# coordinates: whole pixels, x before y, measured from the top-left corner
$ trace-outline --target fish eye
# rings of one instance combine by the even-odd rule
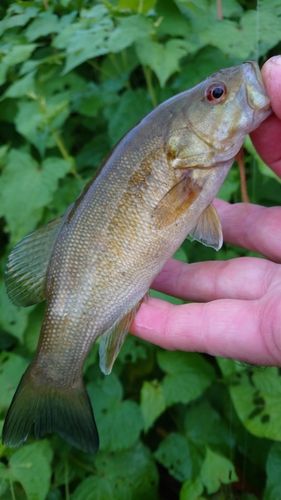
[[[214,84],[208,87],[205,93],[207,100],[211,102],[218,103],[224,100],[227,91],[225,85],[222,83],[217,83],[219,84]]]

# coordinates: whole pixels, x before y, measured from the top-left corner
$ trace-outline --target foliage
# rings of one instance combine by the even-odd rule
[[[35,352],[44,306],[20,309],[12,305],[6,295],[3,278],[6,259],[14,244],[29,231],[62,213],[76,197],[110,149],[123,134],[155,106],[172,95],[192,86],[217,69],[256,57],[257,34],[259,55],[263,59],[280,49],[281,7],[277,0],[260,0],[258,34],[256,14],[250,1],[226,0],[223,4],[223,21],[217,21],[217,9],[215,0],[45,0],[13,1],[5,0],[0,5],[0,122],[0,273],[0,409],[2,422],[20,377]],[[0,444],[0,495],[3,500],[118,499],[228,499],[232,498],[273,500],[280,497],[281,438],[280,373],[278,369],[256,371],[229,360],[215,359],[197,354],[164,351],[129,336],[110,376],[105,378],[99,372],[96,345],[91,352],[85,366],[85,378],[94,407],[101,440],[101,450],[93,457],[73,450],[56,436],[37,442],[31,440],[19,450],[11,450]],[[245,146],[254,156],[246,156],[250,195],[253,202],[269,205],[278,203],[280,187],[261,160],[256,158],[249,140]],[[184,262],[246,255],[243,250],[227,245],[217,256],[213,250],[186,241],[176,255]],[[233,168],[219,195],[234,202],[240,200],[238,172]],[[181,301],[168,297],[174,304]]]

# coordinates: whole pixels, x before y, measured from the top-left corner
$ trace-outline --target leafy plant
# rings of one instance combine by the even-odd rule
[[[223,19],[218,21],[216,2],[209,0],[103,0],[35,0],[14,2],[5,0],[0,5],[0,82],[1,88],[0,111],[0,272],[0,409],[2,422],[20,377],[35,351],[44,309],[42,305],[25,309],[13,306],[6,295],[3,277],[7,256],[16,242],[36,227],[61,214],[76,197],[110,149],[126,131],[158,104],[176,93],[191,87],[216,70],[257,56],[257,40],[260,59],[264,59],[280,49],[281,8],[277,0],[260,1],[257,33],[257,14],[250,1],[229,0],[223,3]],[[93,347],[85,366],[85,378],[94,406],[101,439],[100,451],[94,457],[73,450],[56,436],[35,443],[31,437],[24,447],[13,451],[0,444],[0,495],[3,500],[116,499],[164,499],[231,498],[276,500],[280,495],[281,442],[280,372],[276,367],[263,372],[239,365],[233,361],[180,352],[167,352],[129,336],[110,376],[104,378],[98,369],[97,346]],[[248,139],[246,162],[252,202],[270,205],[278,203],[280,190],[279,181],[256,156]],[[186,241],[175,256],[184,261],[229,258],[246,254],[240,249],[226,245],[217,256],[213,250]],[[233,168],[219,195],[225,199],[234,202],[240,199],[238,171]]]

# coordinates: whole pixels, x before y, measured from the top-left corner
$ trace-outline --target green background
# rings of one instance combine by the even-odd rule
[[[223,20],[218,21],[216,0],[121,0],[100,2],[92,0],[38,0],[13,2],[2,0],[0,9],[0,321],[0,428],[21,375],[34,355],[45,305],[23,309],[13,306],[6,295],[3,277],[7,257],[14,244],[36,227],[61,214],[76,197],[110,149],[122,135],[160,102],[194,85],[216,70],[258,57],[261,63],[280,50],[281,28],[281,5],[279,0],[260,0],[258,15],[255,1],[223,0]],[[281,381],[279,368],[255,369],[227,360],[190,353],[168,352],[129,336],[109,377],[103,377],[98,366],[97,346],[93,347],[85,366],[85,379],[94,408],[101,439],[100,451],[93,457],[73,449],[55,435],[36,443],[31,437],[23,447],[12,451],[0,444],[0,497],[4,500],[66,500],[211,499],[276,500],[281,497]],[[248,138],[246,142],[246,164],[249,196],[252,202],[270,206],[280,203],[280,182],[255,154]],[[251,254],[228,244],[218,253],[199,244],[186,241],[175,256],[185,262],[230,258]],[[238,169],[233,167],[220,192],[221,197],[230,202],[241,201]],[[174,304],[182,301],[169,297]]]

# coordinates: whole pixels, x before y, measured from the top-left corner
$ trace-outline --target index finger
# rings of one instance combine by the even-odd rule
[[[262,75],[266,89],[270,98],[272,108],[274,113],[263,122],[255,131],[251,133],[251,138],[257,151],[267,165],[281,178],[281,95],[281,56],[274,56],[265,63],[262,69]]]

